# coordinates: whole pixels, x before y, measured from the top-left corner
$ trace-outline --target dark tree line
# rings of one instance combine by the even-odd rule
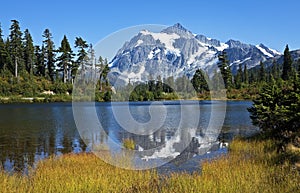
[[[52,81],[62,80],[64,83],[72,81],[80,65],[84,65],[87,60],[88,54],[87,49],[89,46],[85,40],[77,36],[74,42],[74,47],[78,49],[76,54],[74,53],[66,35],[65,34],[59,46],[56,50],[53,40],[53,36],[49,29],[45,29],[42,35],[44,39],[41,46],[39,45],[34,45],[32,37],[28,29],[26,29],[22,33],[18,20],[11,20],[10,34],[6,39],[3,37],[1,25],[0,26],[0,72],[17,77],[22,76],[19,74],[26,73],[31,75],[44,77]],[[100,64],[105,66],[104,63],[109,63],[101,58]]]
[[[282,64],[278,64],[275,59],[270,67],[266,67],[263,61],[260,62],[259,67],[255,68],[248,69],[246,65],[240,64],[235,75],[232,72],[227,56],[226,51],[223,51],[219,56],[218,69],[220,73],[214,72],[212,79],[214,84],[220,84],[220,78],[224,84],[225,88],[229,90],[232,89],[238,89],[247,88],[253,86],[260,88],[265,84],[272,84],[273,79],[278,80],[289,81],[296,75],[299,70],[300,59],[296,63],[292,58],[289,49],[288,45],[287,45],[284,52],[284,60]],[[191,80],[192,83],[197,92],[201,93],[209,90],[207,83],[207,75],[205,71],[198,69]],[[221,89],[216,85],[212,85],[212,89]]]
[[[169,100],[181,98],[187,98],[191,97],[194,90],[193,86],[188,78],[184,76],[176,79],[172,76],[167,78],[162,78],[159,75],[156,79],[150,78],[150,80],[146,82],[142,83],[136,82],[133,83],[129,82],[125,88],[118,91],[121,96],[118,97],[122,100],[139,101],[147,101],[160,100],[169,99]],[[126,96],[126,92],[128,95],[128,91],[130,91],[129,96]]]
[[[74,41],[74,47],[78,49],[74,52],[70,43],[66,35],[65,34],[60,44],[57,48],[54,43],[52,34],[49,29],[45,29],[42,35],[43,39],[41,46],[34,44],[30,31],[26,29],[22,32],[18,20],[11,20],[10,32],[8,37],[4,37],[2,32],[1,23],[0,27],[0,95],[8,96],[11,95],[35,95],[44,90],[62,90],[59,88],[65,88],[64,91],[69,90],[65,87],[72,87],[67,84],[72,84],[78,69],[82,69],[92,67],[92,63],[96,62],[97,69],[100,69],[101,75],[99,78],[101,90],[102,90],[102,82],[107,85],[108,84],[107,75],[109,70],[108,65],[108,61],[99,57],[99,61],[91,60],[90,52],[94,52],[92,46],[87,43],[82,37],[76,37]]]
[[[251,69],[248,71],[246,66],[240,65],[235,76],[233,77],[225,52],[221,53],[219,57],[219,64],[218,66],[226,89],[229,90],[233,88],[240,89],[251,85],[261,88],[256,99],[255,99],[252,107],[248,109],[250,113],[253,124],[259,127],[266,137],[273,139],[277,143],[278,151],[285,151],[287,144],[291,143],[300,148],[300,90],[299,67],[300,61],[294,61],[290,53],[288,45],[287,45],[284,52],[282,64],[277,64],[275,59],[271,67],[266,68],[264,62],[260,62],[259,67]],[[203,70],[197,70],[192,80],[193,85],[198,92],[208,91],[208,89],[205,76],[207,76]]]
[[[268,83],[264,85],[252,107],[248,109],[251,114],[251,118],[254,124],[258,126],[266,135],[277,142],[278,146],[278,151],[285,151],[286,145],[290,143],[300,147],[300,113],[300,87],[299,70],[297,65],[293,65],[293,61],[287,45],[284,52],[284,59],[281,70],[275,62],[268,73],[259,75],[266,78],[259,81],[268,81]],[[262,70],[264,66],[261,66],[260,71],[262,73],[266,73]]]

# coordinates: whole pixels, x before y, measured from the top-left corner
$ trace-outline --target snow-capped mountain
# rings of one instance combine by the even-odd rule
[[[235,72],[239,64],[246,65],[249,69],[259,64],[259,62],[281,55],[278,51],[269,48],[262,44],[256,45],[247,44],[234,40],[229,40],[225,44],[215,39],[209,38],[203,35],[198,35],[194,34],[178,23],[165,29],[158,33],[151,32],[145,30],[141,31],[129,41],[125,43],[121,49],[117,53],[111,62],[111,77],[117,77],[125,82],[132,81],[146,81],[150,79],[155,79],[159,76],[166,78],[172,76],[176,78],[184,75],[191,78],[196,70],[199,68],[203,69],[210,73],[217,68],[218,56],[222,50],[226,50],[232,71]]]

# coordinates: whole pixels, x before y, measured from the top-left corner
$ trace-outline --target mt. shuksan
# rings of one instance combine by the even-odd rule
[[[248,69],[256,66],[261,62],[282,54],[277,51],[269,48],[262,44],[256,46],[244,43],[234,40],[230,40],[225,43],[220,42],[219,40],[208,38],[203,35],[196,35],[186,29],[178,23],[165,29],[158,33],[151,32],[145,30],[141,31],[128,42],[123,45],[111,62],[111,76],[117,77],[125,82],[132,81],[146,81],[150,79],[155,79],[159,76],[166,78],[172,76],[176,78],[184,75],[191,78],[197,69],[200,68],[206,71],[210,74],[217,68],[218,56],[221,51],[225,50],[228,56],[232,71],[235,72],[240,64],[247,65]]]

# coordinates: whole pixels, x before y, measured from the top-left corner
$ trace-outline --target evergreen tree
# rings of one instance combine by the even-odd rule
[[[3,35],[2,36],[2,31],[1,22],[0,25],[0,72],[4,67],[4,58],[2,53],[4,52],[5,47],[4,42],[2,37]]]
[[[172,93],[174,91],[173,88],[171,88],[169,83],[168,80],[170,77],[166,78],[163,78],[163,92],[168,93]],[[174,86],[174,81],[173,84]]]
[[[95,51],[92,44],[90,44],[89,47],[88,51],[89,63],[88,61],[87,66],[93,69],[95,69],[95,62],[96,60],[95,55]]]
[[[11,55],[9,51],[10,47],[10,41],[8,37],[7,38],[5,42],[5,46],[4,53],[5,57],[6,55],[5,59],[6,57],[6,62],[4,66],[4,69],[6,69],[12,73],[13,75],[14,71],[13,66],[12,67],[13,61]]]
[[[99,56],[97,67],[100,69],[101,72],[103,70],[105,65],[104,64],[105,62],[103,58],[101,57],[103,56]]]
[[[15,74],[15,77],[18,77],[18,71],[20,71],[24,69],[23,56],[22,36],[22,31],[21,33],[19,23],[17,20],[11,20],[12,23],[10,28],[9,43],[9,52],[11,56],[12,63],[10,65],[11,72]]]
[[[164,83],[165,83],[166,87],[166,91],[164,92],[169,92],[167,93],[172,92],[173,92],[175,88],[174,82],[174,78],[175,77],[171,76],[167,78]]]
[[[222,78],[221,72],[220,74],[216,68],[213,73],[212,82],[211,88],[215,91],[217,91],[221,89],[224,89],[223,80],[223,76]]]
[[[227,55],[225,51],[224,51],[219,55],[218,59],[219,57],[219,62],[218,66],[222,75],[224,82],[226,90],[227,89],[231,88],[232,86],[232,73],[230,68],[228,58],[227,60]]]
[[[109,68],[107,59],[105,58],[104,62],[104,66],[101,72],[101,74],[102,80],[99,81],[104,81],[106,86],[108,86],[108,74],[110,70],[110,68]]]
[[[243,79],[243,73],[242,64],[239,64],[239,66],[236,77],[235,78],[235,84],[237,89],[240,89],[242,85]]]
[[[274,58],[273,63],[271,67],[270,78],[270,80],[272,76],[275,80],[278,80],[280,77],[280,70],[278,65],[275,59]]]
[[[279,142],[278,145],[278,150],[284,150],[286,145],[293,140],[299,135],[300,131],[300,122],[299,124],[300,116],[300,84],[299,79],[295,78],[292,87],[286,84],[285,86],[276,84],[274,79],[272,79],[271,83],[265,86],[259,94],[258,98],[254,102],[253,106],[247,110],[251,113],[251,117],[253,124],[259,126],[259,128],[269,136]]]
[[[196,92],[201,93],[203,93],[205,91],[209,91],[209,88],[206,80],[207,76],[203,70],[199,69],[197,69],[192,79],[191,78],[191,82],[193,86],[196,91]]]
[[[73,53],[70,45],[66,36],[65,34],[62,41],[61,40],[61,45],[58,49],[58,51],[61,55],[57,58],[58,64],[58,66],[63,73],[63,82],[66,83],[70,78],[70,73],[72,66],[73,60]]]
[[[54,82],[55,68],[55,57],[54,48],[54,44],[52,40],[52,34],[51,34],[49,29],[45,29],[43,36],[46,39],[43,42],[44,46],[44,50],[45,58],[47,69],[47,74],[52,82]]]
[[[152,77],[150,77],[148,83],[148,88],[150,92],[155,92],[156,89],[155,80],[154,81]]]
[[[248,71],[246,63],[244,66],[243,77],[243,81],[245,84],[249,84],[249,78]]]
[[[88,48],[88,45],[86,41],[85,41],[80,37],[76,37],[75,42],[75,48],[78,48],[77,59],[72,69],[72,77],[74,78],[77,73],[78,69],[79,68],[83,69],[84,67],[84,63],[88,62],[87,61],[87,53],[85,49]]]
[[[184,75],[183,77],[179,77],[175,80],[176,90],[178,92],[183,92],[181,93],[185,92],[186,89],[185,82],[183,79],[184,79]]]
[[[155,86],[156,90],[155,95],[154,93],[155,98],[161,98],[163,90],[163,85],[162,80],[160,75],[158,75],[156,82],[156,88]]]
[[[41,50],[39,46],[35,46],[35,66],[36,72],[35,70],[35,75],[45,77],[46,73],[46,68],[44,58],[44,49],[43,45]]]
[[[33,41],[28,29],[27,28],[24,32],[24,59],[26,70],[28,73],[32,75],[33,74],[34,56],[34,48]]]
[[[265,82],[266,80],[266,74],[264,64],[261,60],[260,63],[259,78],[260,82]]]
[[[293,61],[290,53],[288,45],[286,45],[286,47],[284,51],[284,60],[283,64],[282,79],[285,80],[289,80],[291,77],[292,69],[292,65]]]
[[[103,79],[103,75],[105,75],[105,71],[103,74],[105,63],[104,65],[104,61],[102,57],[103,56],[99,56],[98,62],[97,66],[100,72],[99,75],[100,89],[101,92],[102,90],[102,85]]]
[[[9,62],[7,58],[8,56],[8,54],[4,40],[2,37],[3,36],[2,33],[1,22],[0,24],[0,71],[5,70],[7,66],[8,61]]]

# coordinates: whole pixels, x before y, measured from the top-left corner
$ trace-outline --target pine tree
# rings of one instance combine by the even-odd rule
[[[282,79],[285,80],[289,80],[291,77],[292,69],[292,65],[293,61],[290,53],[288,45],[286,45],[286,47],[284,51],[284,60],[283,64]]]
[[[47,69],[47,73],[51,81],[54,82],[55,68],[55,57],[54,48],[54,44],[52,40],[52,34],[51,34],[49,29],[45,29],[43,36],[46,39],[43,42],[44,46],[44,50],[45,58]]]
[[[208,78],[204,71],[200,69],[197,69],[191,80],[191,82],[193,86],[196,91],[196,92],[201,93],[203,93],[205,91],[209,91],[209,88],[207,82]]]
[[[46,73],[46,68],[44,58],[44,49],[43,45],[41,50],[39,46],[35,46],[35,66],[36,72],[35,70],[35,75],[45,77]]]
[[[174,82],[174,78],[175,77],[171,76],[169,77],[168,77],[164,83],[166,84],[167,91],[165,92],[171,93],[169,92],[173,92],[175,88]]]
[[[242,85],[243,79],[243,75],[242,64],[239,64],[239,66],[235,80],[235,84],[237,89],[240,89]]]
[[[280,70],[278,65],[275,59],[274,58],[273,63],[271,67],[271,68],[270,77],[271,75],[270,80],[272,76],[275,80],[278,80],[280,77]]]
[[[8,53],[6,49],[5,43],[2,37],[3,36],[2,33],[1,22],[0,24],[0,71],[5,70],[7,65],[7,57]]]
[[[245,84],[249,84],[249,78],[248,71],[246,63],[244,66],[243,77],[243,81]]]
[[[227,89],[231,88],[232,86],[232,73],[230,68],[228,58],[227,60],[227,55],[225,51],[224,51],[219,55],[218,59],[219,57],[219,61],[218,68],[219,66],[224,82],[226,90]]]
[[[89,47],[88,52],[87,50],[88,54],[89,60],[88,64],[87,64],[90,68],[95,69],[95,59],[96,61],[95,55],[95,51],[92,44],[90,44]]]
[[[31,76],[33,74],[34,56],[34,48],[33,41],[28,29],[27,28],[24,32],[24,59],[26,70]]]
[[[98,63],[96,65],[97,69],[98,67],[99,73],[99,77],[100,91],[102,91],[102,85],[103,79],[103,75],[105,75],[105,71],[103,74],[104,68],[105,66],[104,61],[102,57],[103,56],[99,56]]]
[[[9,52],[10,46],[10,42],[8,36],[6,40],[4,43],[5,49],[4,47],[3,53],[2,53],[4,57],[6,62],[4,64],[4,68],[2,69],[7,70],[9,70],[7,71],[13,74],[15,72],[12,70],[14,70],[12,65],[13,63],[11,56],[11,54]]]
[[[254,125],[256,125],[271,138],[275,139],[278,143],[278,150],[285,150],[285,146],[290,142],[295,139],[300,132],[300,122],[299,124],[300,116],[300,83],[296,76],[293,80],[293,87],[289,86],[284,88],[280,85],[276,84],[274,79],[272,78],[270,84],[266,85],[260,93],[258,97],[254,102],[253,106],[247,110],[251,113],[251,118]]]
[[[221,74],[222,73],[219,73],[217,69],[214,69],[213,74],[212,80],[211,83],[211,89],[214,89],[212,90],[217,91],[221,89],[224,89],[224,85],[223,78]]]
[[[77,55],[77,59],[72,69],[72,77],[74,78],[77,73],[78,68],[81,68],[83,71],[84,65],[87,61],[87,53],[85,49],[88,48],[88,45],[86,41],[85,41],[80,37],[76,37],[75,42],[75,48],[77,48],[79,49]]]
[[[62,42],[61,40],[61,45],[58,49],[58,51],[61,55],[57,58],[58,64],[58,66],[63,73],[63,82],[65,83],[70,79],[70,75],[69,72],[71,71],[73,60],[72,62],[73,57],[73,53],[70,45],[66,36],[64,35]]]
[[[11,72],[15,74],[15,77],[18,77],[18,71],[20,71],[24,69],[23,54],[22,37],[22,33],[20,30],[19,22],[16,20],[11,20],[12,23],[10,28],[9,43],[9,52],[11,56],[12,63],[10,65]]]
[[[259,78],[260,82],[265,82],[266,80],[266,74],[264,64],[261,60],[260,63]]]
[[[155,81],[152,76],[151,74],[150,77],[147,79],[149,80],[148,83],[148,90],[151,92],[155,92],[156,88],[155,87]]]
[[[156,90],[155,94],[155,98],[161,98],[163,90],[163,88],[162,79],[160,75],[158,75],[156,82],[156,87],[155,85]]]
[[[100,68],[102,68],[100,74],[101,80],[100,78],[100,83],[101,85],[104,80],[106,86],[108,86],[108,74],[110,70],[109,66],[108,65],[108,60],[105,58],[103,62],[103,66]]]

